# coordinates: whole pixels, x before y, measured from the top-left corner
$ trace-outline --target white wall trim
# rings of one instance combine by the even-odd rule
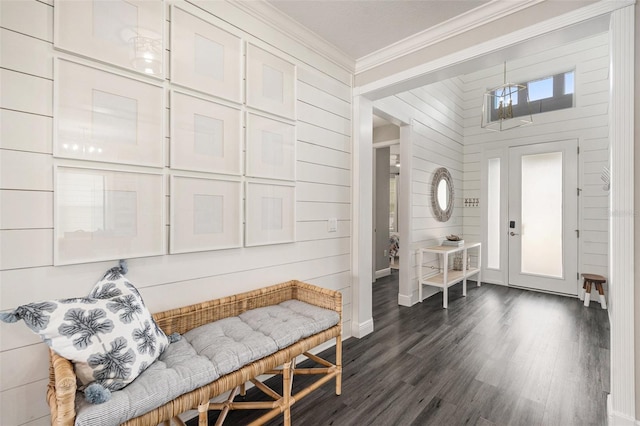
[[[292,39],[297,41],[301,44],[328,60],[341,67],[345,70],[353,73],[355,69],[355,60],[321,37],[288,16],[271,4],[264,0],[242,1],[227,0],[236,7],[240,9]]]
[[[374,330],[374,325],[373,318],[371,318],[366,321],[357,325],[357,327],[354,327],[354,333],[353,337],[360,338],[361,338],[373,332]]]
[[[377,279],[385,277],[391,275],[391,268],[389,267],[390,268],[386,268],[379,270],[378,269],[375,273],[375,278]]]
[[[634,315],[634,57],[634,26],[634,5],[614,11],[611,15],[609,36],[610,44],[610,68],[611,78],[609,117],[609,141],[611,149],[610,233],[609,231],[610,263],[609,289],[611,304],[611,366],[616,368],[611,368],[611,404],[616,426],[626,419],[635,419],[635,354]]]
[[[400,306],[411,307],[415,303],[412,298],[412,295],[407,295],[399,293],[398,296],[398,303]]]
[[[610,393],[607,397],[607,422],[608,426],[640,426],[640,420],[636,420],[627,416],[622,415],[614,411],[612,405],[612,397]]]
[[[412,179],[413,161],[413,149],[412,132],[413,122],[400,126],[400,156],[402,163],[402,171],[399,176],[398,189],[398,224],[400,237],[399,260],[400,265],[399,278],[399,292],[398,296],[399,304],[401,296],[408,295],[408,304],[402,306],[411,306],[415,303],[413,298],[414,290],[418,289],[413,287],[418,280],[411,280],[416,268],[413,266],[416,252],[410,248],[411,232],[413,228],[412,207],[413,177]]]
[[[488,176],[488,160],[495,158],[500,159],[500,213],[501,219],[505,224],[508,219],[508,177],[508,154],[509,146],[505,146],[499,148],[489,149],[481,148],[480,183],[480,199],[485,200],[481,205],[480,213],[481,241],[483,245],[483,252],[486,254],[482,262],[482,281],[502,285],[508,282],[508,238],[506,233],[501,233],[500,240],[500,270],[487,268],[487,259],[489,251],[488,242],[488,233],[486,225],[488,220],[488,207],[487,203],[488,197],[488,188],[487,184]]]
[[[352,105],[353,109],[352,132],[352,237],[351,242],[352,262],[352,334],[356,337],[361,337],[373,331],[372,302],[373,261],[372,257],[373,249],[373,156],[373,102],[363,97],[354,97]],[[369,323],[371,321],[371,326],[363,326]]]
[[[373,143],[373,148],[376,149],[380,148],[384,148],[400,144],[400,140],[398,139],[393,139],[393,140],[378,142]]]
[[[424,64],[408,69],[361,86],[354,87],[354,95],[364,95],[373,100],[422,86],[421,82],[413,82],[425,75],[481,56],[490,54],[537,37],[599,16],[608,14],[621,8],[634,4],[636,0],[622,0],[616,1],[602,0],[598,2],[571,12],[504,35],[488,41],[453,53]]]
[[[640,422],[632,418],[627,417],[615,412],[608,412],[608,426],[640,426]],[[608,398],[608,400],[610,399],[612,398]]]
[[[610,423],[608,424],[611,426],[640,426],[640,421],[636,421],[635,419],[620,415],[614,411],[609,418]]]
[[[608,393],[606,402],[607,416],[607,424],[608,426],[612,426],[614,425],[613,412],[611,398],[611,394],[609,394]],[[610,314],[610,309],[609,312]]]
[[[502,18],[539,3],[544,0],[530,0],[519,2],[507,2],[500,0],[492,0],[492,1],[418,33],[357,59],[355,63],[355,73],[357,74],[398,59],[403,56],[453,37],[470,30]]]

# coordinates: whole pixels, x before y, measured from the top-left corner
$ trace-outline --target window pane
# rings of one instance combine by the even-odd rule
[[[488,185],[487,208],[487,267],[493,269],[500,269],[500,224],[501,220],[500,213],[500,158],[493,158],[488,160]]]
[[[562,278],[563,273],[562,240],[562,219],[563,215],[562,204],[563,195],[562,152],[547,153],[522,156],[521,217],[521,272],[531,274]]]
[[[574,92],[574,79],[575,73],[576,72],[572,71],[564,74],[564,94],[573,94]]]
[[[490,103],[487,107],[490,109],[487,120],[491,122],[525,116],[538,113],[574,107],[573,100],[575,89],[574,81],[575,71],[571,71],[509,86],[500,86],[489,92],[491,98]],[[519,99],[520,96],[527,96],[523,99]],[[518,93],[518,87],[523,93]]]
[[[549,77],[541,80],[533,81],[528,83],[529,101],[534,101],[553,97],[553,77]]]

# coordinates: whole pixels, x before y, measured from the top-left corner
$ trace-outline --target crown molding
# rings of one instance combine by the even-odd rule
[[[596,17],[608,15],[617,10],[635,4],[637,0],[602,0],[584,7],[567,13],[532,25],[502,36],[450,54],[421,65],[404,70],[397,73],[363,85],[354,87],[354,96],[364,96],[371,99],[378,99],[414,88],[412,80],[455,64],[460,64],[470,59],[493,53],[517,44],[534,38]]]
[[[356,60],[355,73],[360,73],[397,59],[403,56],[450,38],[532,6],[546,0],[529,0],[515,1],[493,0],[488,3],[466,12],[416,34],[406,38]]]
[[[294,20],[266,1],[262,0],[241,1],[235,0],[227,0],[228,3],[268,25],[282,34],[299,43],[347,71],[353,74],[355,69],[355,60],[334,45],[330,43],[306,27]]]

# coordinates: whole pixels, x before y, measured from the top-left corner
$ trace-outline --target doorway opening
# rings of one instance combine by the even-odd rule
[[[508,193],[509,215],[508,273],[509,285],[577,296],[578,249],[577,180],[577,140],[564,141],[509,148],[509,189]]]
[[[374,186],[373,191],[373,244],[372,259],[374,280],[390,275],[392,271],[399,269],[399,247],[398,194],[400,169],[399,134],[399,127],[383,118],[373,114],[373,146],[374,150],[373,163]]]
[[[483,214],[485,253],[483,268],[486,281],[554,293],[576,296],[578,291],[578,162],[578,140],[571,140],[514,146],[505,149],[485,152],[483,163],[483,197],[486,201]]]

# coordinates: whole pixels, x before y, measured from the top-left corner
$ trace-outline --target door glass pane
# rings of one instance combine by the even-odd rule
[[[521,272],[531,274],[562,278],[563,274],[562,243],[562,207],[563,191],[562,152],[553,152],[549,153],[522,156],[521,218],[522,222],[520,227],[521,241]]]
[[[500,212],[500,158],[493,158],[488,160],[488,173],[487,220],[487,267],[493,269],[500,269],[500,225],[501,221]]]

